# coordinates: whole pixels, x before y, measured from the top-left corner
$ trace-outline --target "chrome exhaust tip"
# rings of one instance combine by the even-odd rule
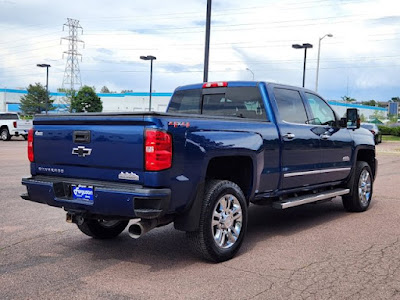
[[[129,236],[134,239],[138,239],[139,238],[143,235],[157,226],[157,221],[153,219],[154,220],[143,220],[131,225],[128,230]]]

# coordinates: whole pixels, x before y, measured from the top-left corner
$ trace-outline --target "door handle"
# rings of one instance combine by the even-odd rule
[[[320,139],[326,140],[330,138],[330,135],[324,134],[323,133],[320,137],[322,138]]]
[[[295,138],[295,134],[291,133],[288,133],[284,135],[283,138],[290,140],[294,139]]]

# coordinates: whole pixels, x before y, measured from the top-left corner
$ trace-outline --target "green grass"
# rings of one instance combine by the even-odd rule
[[[382,138],[383,141],[400,141],[400,136],[387,135],[383,135]]]

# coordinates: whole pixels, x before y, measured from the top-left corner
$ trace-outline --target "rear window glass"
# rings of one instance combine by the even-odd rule
[[[16,114],[0,114],[0,119],[3,120],[14,120],[18,119],[18,115]]]
[[[201,102],[201,97],[202,93],[201,89],[192,89],[189,90],[176,91],[173,96],[171,100],[168,108],[168,112],[176,112],[188,114],[200,114],[201,112],[200,108]]]
[[[254,119],[267,121],[268,120],[265,112],[263,100],[262,99],[258,87],[229,87],[225,89],[221,89],[221,93],[218,93],[218,89],[213,89],[211,94],[207,94],[207,90],[204,90],[204,95],[202,95],[203,89],[178,91],[172,97],[168,112],[174,112],[194,114],[199,114],[215,116],[232,117]]]

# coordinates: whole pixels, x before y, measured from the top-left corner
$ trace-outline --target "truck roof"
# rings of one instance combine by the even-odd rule
[[[214,81],[217,82],[223,82],[228,84],[228,87],[246,87],[257,86],[261,83],[263,83],[266,85],[271,85],[279,87],[286,87],[300,89],[311,92],[316,93],[312,91],[302,87],[283,84],[273,82],[257,81]],[[185,90],[196,89],[202,89],[204,83],[199,83],[195,84],[191,84],[177,87],[175,91]]]

